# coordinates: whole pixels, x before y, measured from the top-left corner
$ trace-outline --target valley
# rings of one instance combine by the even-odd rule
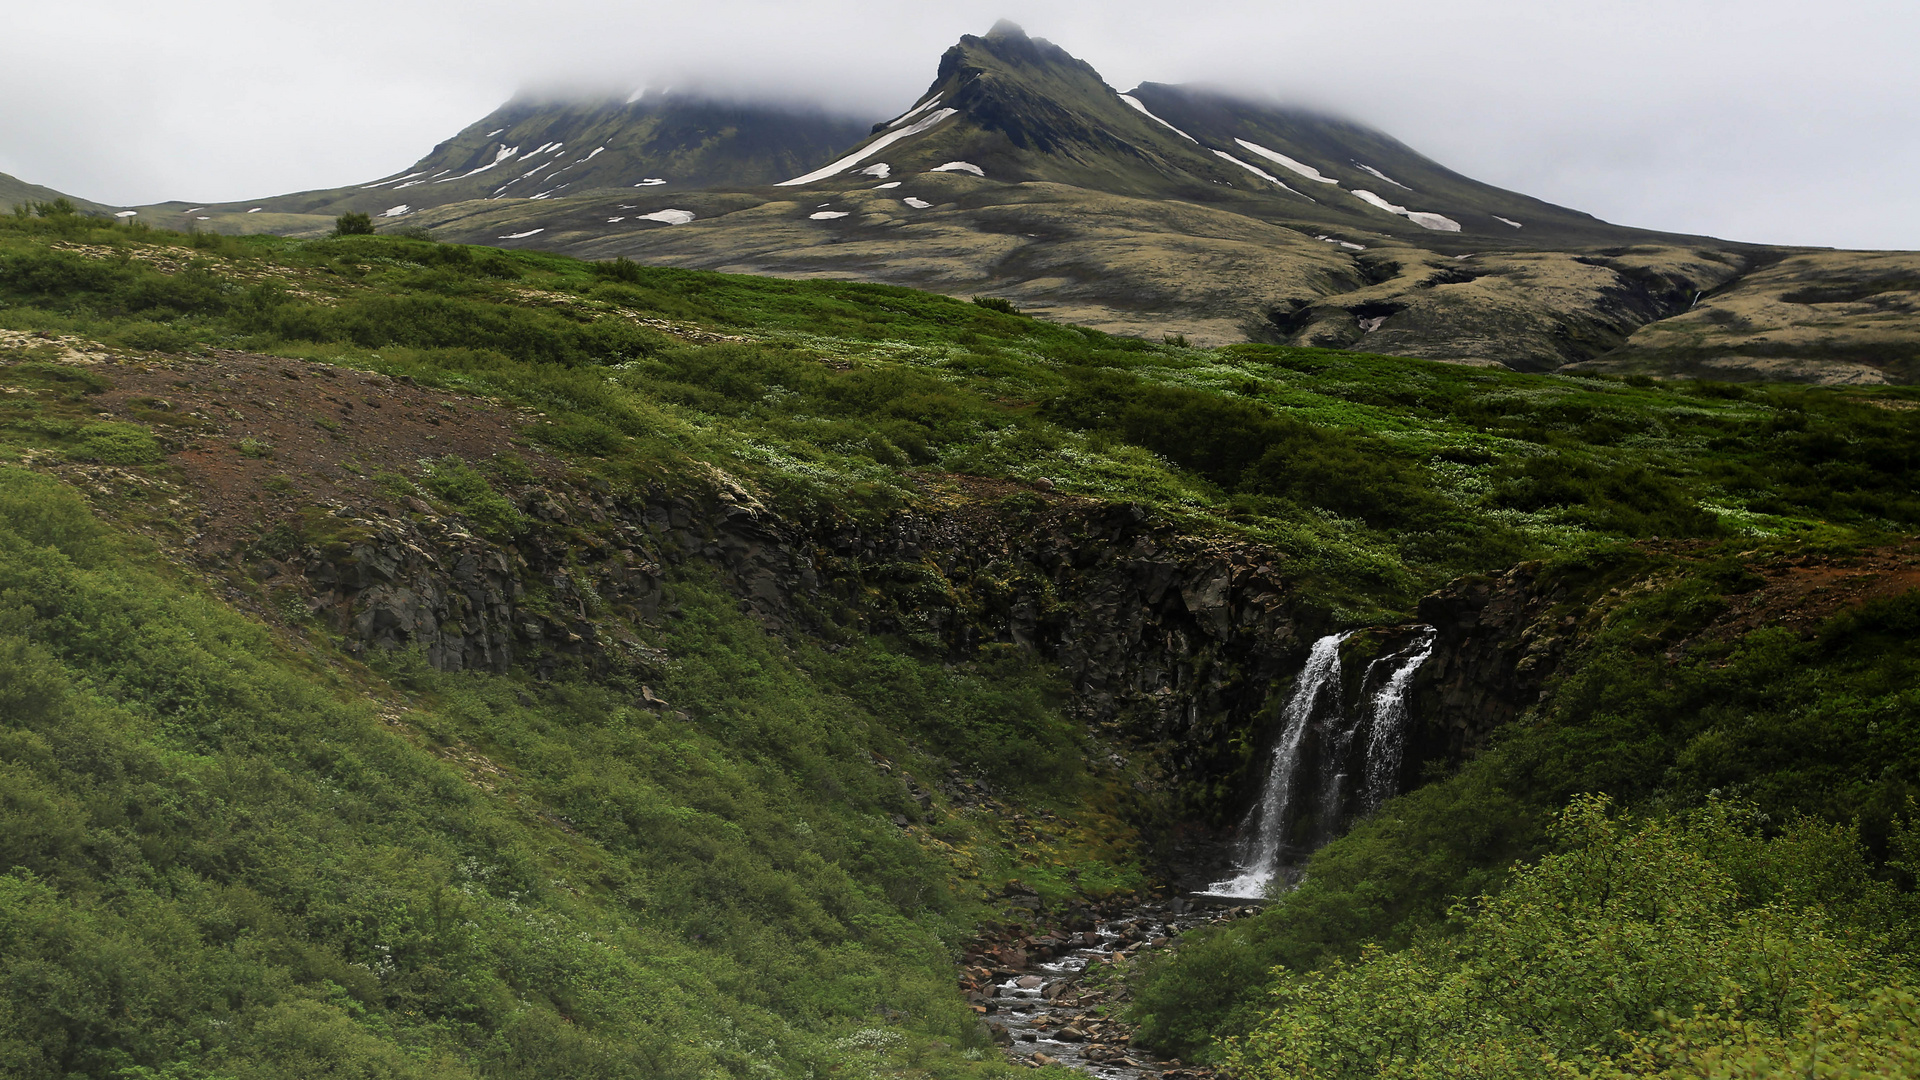
[[[1867,973],[1897,993],[1907,959],[1893,941],[1909,915],[1899,875],[1914,776],[1914,390],[1540,374],[1270,343],[1215,348],[1114,336],[924,292],[836,281],[781,280],[376,235],[323,240],[169,233],[55,210],[0,221],[7,865],[0,896],[10,1026],[0,1048],[18,1076],[1263,1075],[1287,1050],[1266,1042],[1272,1022],[1321,1031],[1309,1002],[1276,1020],[1259,1002],[1343,965],[1455,962],[1417,951],[1623,829],[1702,853],[1671,864],[1742,877],[1765,912],[1823,910],[1850,951],[1809,958],[1792,1002]],[[1681,933],[1659,968],[1677,978],[1752,979],[1744,938],[1692,953]],[[1198,899],[1236,875],[1298,883],[1273,899]],[[1824,853],[1849,876],[1804,880],[1767,843]],[[1602,904],[1582,933],[1641,933]],[[1790,1055],[1797,1011],[1766,1029]],[[1701,925],[1744,926],[1744,898]]]

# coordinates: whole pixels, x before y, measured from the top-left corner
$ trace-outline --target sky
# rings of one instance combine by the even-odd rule
[[[725,92],[817,101],[873,120],[895,115],[925,89],[946,46],[1005,17],[1087,59],[1120,91],[1142,82],[1203,82],[1372,123],[1459,172],[1623,224],[1776,244],[1920,250],[1920,2],[1910,0],[1439,0],[1148,2],[1144,0],[946,0],[933,4],[844,0],[541,0],[301,0],[66,0],[59,4],[3,0],[0,45],[0,171],[94,201],[123,205],[177,199],[221,203],[390,176],[523,88],[694,85]]]

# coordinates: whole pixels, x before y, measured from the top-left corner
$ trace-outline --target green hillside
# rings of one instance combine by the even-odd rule
[[[1699,1049],[1677,1033],[1744,1027],[1753,1053],[1793,1068],[1809,1053],[1886,1076],[1910,1041],[1914,728],[1920,391],[1537,375],[1325,349],[1117,336],[901,286],[760,278],[386,237],[187,236],[44,209],[0,223],[0,1071],[25,1078],[1013,1076],[959,960],[1172,888],[1227,835],[1257,785],[1276,709],[1314,636],[1451,619],[1428,699],[1445,704],[1463,670],[1530,688],[1510,721],[1422,749],[1411,789],[1316,855],[1305,886],[1250,917],[1096,972],[1142,1047],[1250,1075],[1600,1075],[1638,1053],[1679,1075]],[[1409,1043],[1346,1042],[1345,1014],[1426,1026]],[[1486,972],[1518,972],[1559,997],[1492,990]]]

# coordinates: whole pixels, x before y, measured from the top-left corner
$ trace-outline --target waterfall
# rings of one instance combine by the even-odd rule
[[[1314,842],[1323,844],[1341,834],[1354,813],[1371,813],[1397,792],[1411,714],[1411,693],[1414,676],[1434,652],[1438,635],[1433,627],[1420,627],[1414,643],[1372,662],[1361,682],[1362,701],[1357,715],[1349,719],[1343,706],[1340,647],[1354,632],[1326,636],[1316,641],[1282,712],[1280,730],[1260,798],[1249,811],[1240,829],[1242,857],[1233,877],[1209,885],[1206,892],[1231,897],[1261,897],[1290,862],[1287,842],[1304,808],[1317,815]],[[1355,741],[1365,733],[1363,760],[1353,762]],[[1361,777],[1357,792],[1349,780],[1357,774]],[[1318,775],[1306,775],[1309,762]]]
[[[1225,896],[1260,897],[1278,872],[1305,736],[1324,691],[1331,685],[1337,708],[1341,675],[1339,647],[1352,632],[1324,636],[1315,643],[1283,711],[1281,731],[1260,800],[1252,808],[1241,829],[1246,848],[1242,866],[1236,876],[1210,885],[1207,891]]]
[[[1371,813],[1397,792],[1397,782],[1403,758],[1410,711],[1410,693],[1413,677],[1433,653],[1438,635],[1433,627],[1423,627],[1421,638],[1401,654],[1402,661],[1369,703],[1369,736],[1366,755],[1365,811]]]

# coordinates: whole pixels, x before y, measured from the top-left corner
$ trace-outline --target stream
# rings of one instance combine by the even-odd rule
[[[1054,1063],[1107,1080],[1136,1080],[1149,1077],[1167,1080],[1200,1080],[1214,1075],[1211,1070],[1158,1059],[1128,1044],[1132,1026],[1100,1017],[1099,1010],[1109,1000],[1104,991],[1080,984],[1081,975],[1093,961],[1107,962],[1166,947],[1196,926],[1243,917],[1257,909],[1245,901],[1232,901],[1234,907],[1187,900],[1157,900],[1136,904],[1111,917],[1097,919],[1094,929],[1066,935],[1069,948],[1054,957],[1019,968],[995,968],[985,1002],[988,1024],[1006,1034],[999,1037],[1013,1061],[1037,1067]]]

